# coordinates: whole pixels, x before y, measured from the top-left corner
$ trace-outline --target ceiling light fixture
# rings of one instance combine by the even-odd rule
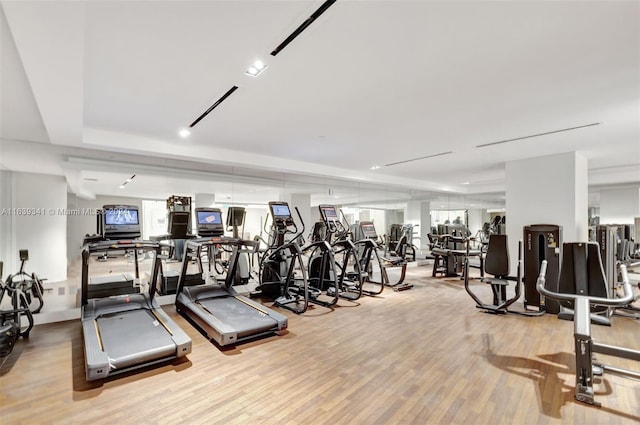
[[[256,60],[255,62],[246,69],[245,74],[246,75],[253,77],[258,77],[262,72],[268,68],[268,66],[261,61],[260,60]]]
[[[490,146],[516,141],[532,138],[553,134],[557,133],[570,131],[584,128],[588,127],[597,126],[603,124],[603,122],[597,122],[573,127],[555,130],[515,138],[477,145],[476,148],[478,148]]]
[[[371,170],[377,170],[381,168],[381,166],[377,165],[373,165],[375,166],[371,166],[370,169]]]
[[[178,134],[182,138],[186,138],[190,136],[191,134],[191,132],[187,129],[181,129]]]
[[[119,187],[120,189],[124,189],[126,185],[132,181],[132,180],[137,176],[134,174],[123,182]]]
[[[454,152],[450,151],[446,151],[448,152],[444,152],[431,155],[414,158],[400,161],[391,163],[385,164],[385,167],[416,161],[440,156],[451,154]]]

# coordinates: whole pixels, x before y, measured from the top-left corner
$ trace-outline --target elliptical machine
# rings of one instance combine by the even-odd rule
[[[289,206],[286,202],[270,202],[269,205],[272,222],[270,230],[265,229],[269,235],[268,248],[260,260],[259,271],[259,284],[251,296],[264,296],[275,299],[274,305],[285,308],[297,314],[302,314],[307,310],[309,301],[309,292],[306,272],[303,266],[302,252],[299,241],[304,233],[304,223],[297,208],[296,211],[303,228],[299,230],[291,214]],[[286,235],[294,235],[291,239],[287,241]],[[300,269],[300,275],[296,277],[296,269]]]
[[[0,294],[0,303],[6,294],[14,299],[14,292],[19,291],[20,306],[29,309],[32,314],[36,314],[40,312],[44,305],[43,294],[44,290],[43,281],[35,272],[28,274],[25,270],[25,264],[29,257],[28,250],[22,248],[19,252],[19,256],[21,263],[18,273],[8,276]],[[18,308],[15,304],[13,308]]]
[[[0,261],[0,285],[1,291],[0,301],[6,291],[11,297],[12,309],[8,310],[0,310],[0,357],[8,356],[12,351],[19,337],[28,338],[30,332],[34,325],[32,313],[28,306],[29,304],[20,286],[9,290],[6,285],[2,280],[3,268],[3,263]],[[22,319],[23,315],[27,319],[27,323],[26,327],[22,325]]]
[[[328,262],[312,257],[309,262],[309,274],[311,278],[318,276],[324,276],[335,281],[339,297],[352,301],[359,299],[363,293],[364,276],[361,267],[361,263],[358,255],[356,246],[350,237],[350,232],[341,222],[333,205],[322,204],[318,207],[326,232],[325,241],[329,244],[333,251],[335,271],[332,277]],[[333,288],[328,288],[329,295],[334,295],[329,291]]]

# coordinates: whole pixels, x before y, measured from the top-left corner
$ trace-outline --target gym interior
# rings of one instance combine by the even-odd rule
[[[483,424],[640,423],[640,3],[636,1],[308,1],[117,1],[0,1],[0,419],[3,424],[30,423]]]

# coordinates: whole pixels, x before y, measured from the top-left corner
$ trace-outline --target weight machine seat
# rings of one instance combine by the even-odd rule
[[[581,242],[579,243],[565,243],[563,249],[563,255],[558,282],[558,292],[563,293],[597,297],[604,298],[609,298],[607,284],[599,250],[599,244],[592,242],[587,243]],[[573,301],[560,301],[561,305],[567,308],[573,309]],[[604,306],[593,306],[592,312],[604,311],[608,308]]]
[[[506,235],[499,235],[495,234],[490,236],[486,255],[484,262],[485,272],[497,277],[501,277],[508,276],[510,267],[509,262],[509,258]]]

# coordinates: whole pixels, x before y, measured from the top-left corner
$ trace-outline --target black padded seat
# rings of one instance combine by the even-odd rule
[[[494,305],[498,305],[506,300],[506,289],[510,282],[507,278],[509,274],[510,267],[507,240],[506,235],[495,234],[490,236],[487,251],[484,262],[484,271],[494,277],[484,277],[481,281],[491,285],[494,299],[493,300]]]

